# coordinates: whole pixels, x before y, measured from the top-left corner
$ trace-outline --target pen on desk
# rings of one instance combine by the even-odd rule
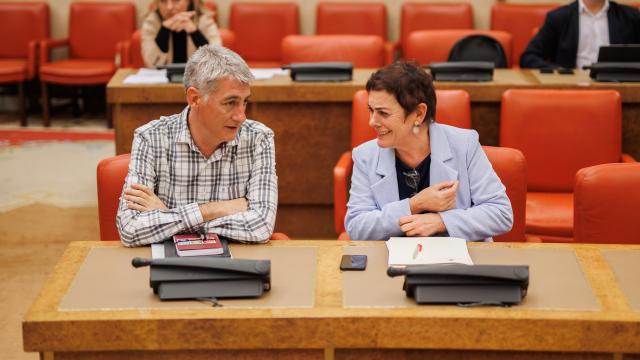
[[[415,260],[422,251],[422,244],[418,243],[415,248],[413,255],[413,259]]]

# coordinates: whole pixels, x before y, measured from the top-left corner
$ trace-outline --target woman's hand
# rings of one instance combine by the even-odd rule
[[[436,213],[428,213],[426,214],[418,214],[407,216],[400,218],[399,223],[401,229],[405,234],[407,236],[429,236],[446,231],[446,227],[440,215]]]
[[[165,209],[167,208],[163,202],[154,194],[153,190],[146,186],[145,185],[133,183],[129,188],[125,189],[124,193],[124,197],[127,201],[127,205],[129,209],[135,210],[143,212],[158,209]]]
[[[180,12],[176,14],[170,18],[163,21],[162,24],[165,27],[175,32],[185,31],[189,32],[189,29],[193,29],[191,32],[195,31],[195,25],[192,20],[193,16],[195,15],[195,11],[186,11],[184,12]]]
[[[459,183],[458,181],[452,180],[435,184],[424,189],[412,197],[411,197],[409,201],[411,212],[413,214],[418,214],[425,211],[432,212],[439,212],[448,210],[455,207],[456,199],[456,193]]]

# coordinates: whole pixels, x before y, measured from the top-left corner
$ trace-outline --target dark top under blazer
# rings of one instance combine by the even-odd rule
[[[520,59],[520,67],[525,68],[533,68],[556,67],[575,68],[578,47],[579,31],[579,5],[577,0],[570,4],[563,6],[548,13],[543,26],[530,42]],[[636,8],[620,4],[610,1],[607,14],[610,44],[633,44],[640,43],[640,11]]]

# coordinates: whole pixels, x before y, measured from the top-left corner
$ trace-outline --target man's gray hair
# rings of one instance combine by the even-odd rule
[[[232,78],[244,84],[249,85],[254,78],[247,64],[238,54],[227,48],[217,45],[205,45],[196,50],[187,62],[185,70],[183,82],[185,87],[185,92],[189,87],[193,87],[204,93],[205,97],[212,93],[215,89],[218,81],[227,78]]]

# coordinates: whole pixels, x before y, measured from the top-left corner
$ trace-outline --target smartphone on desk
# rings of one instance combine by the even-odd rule
[[[343,255],[341,260],[340,269],[346,271],[353,270],[357,270],[361,271],[366,269],[367,259],[367,255]]]

